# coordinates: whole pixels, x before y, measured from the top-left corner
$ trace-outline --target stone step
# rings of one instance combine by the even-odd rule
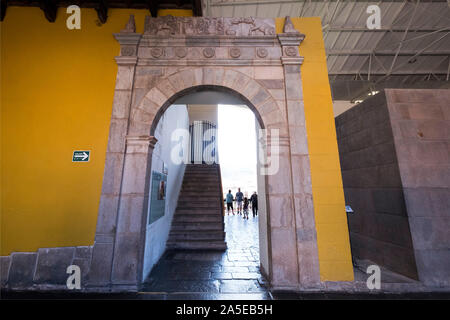
[[[191,207],[193,206],[186,207],[182,207],[178,206],[175,211],[175,215],[181,214],[186,215],[196,215],[201,214],[212,215],[216,215],[220,216],[221,214],[221,210],[220,206],[212,207]]]
[[[196,250],[226,250],[227,246],[225,241],[221,240],[222,241],[209,241],[199,240],[197,241],[193,240],[187,241],[182,241],[181,242],[175,241],[168,241],[167,244],[167,248],[170,249],[175,249]]]
[[[193,223],[179,222],[175,222],[175,220],[172,224],[171,231],[223,231],[223,223],[221,222],[199,222]]]
[[[174,222],[192,222],[196,223],[201,222],[221,222],[223,218],[223,217],[219,215],[205,214],[182,214],[176,213],[173,218]]]
[[[216,209],[221,207],[221,202],[218,198],[213,201],[207,201],[199,199],[199,200],[178,201],[178,206],[176,207],[181,209],[186,208],[216,208]]]
[[[204,196],[200,196],[197,194],[188,195],[180,194],[179,199],[178,197],[178,202],[190,202],[188,203],[195,202],[213,202],[217,201],[219,204],[221,201],[221,199],[219,195],[215,196],[208,194]]]
[[[196,240],[224,240],[225,238],[225,232],[221,231],[205,231],[201,232],[189,231],[172,231],[169,235],[169,240],[167,241],[173,241]]]

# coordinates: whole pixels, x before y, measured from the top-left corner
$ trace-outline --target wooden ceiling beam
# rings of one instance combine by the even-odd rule
[[[7,0],[1,0],[0,7],[0,21],[3,21],[6,13],[7,7]]]
[[[108,16],[108,4],[106,0],[100,0],[99,4],[98,5],[95,9],[97,13],[99,20],[102,24],[105,24],[107,20]]]
[[[39,2],[39,6],[42,11],[43,11],[45,16],[48,21],[52,23],[56,21],[57,11],[57,9],[56,2],[52,0],[42,0]]]

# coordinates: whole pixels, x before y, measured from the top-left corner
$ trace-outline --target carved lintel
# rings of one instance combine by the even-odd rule
[[[116,62],[118,65],[127,66],[125,65],[132,66],[133,66],[137,64],[138,58],[135,56],[117,56],[119,57],[115,57]]]
[[[304,39],[306,35],[299,33],[296,34],[292,33],[287,34],[283,33],[284,34],[278,34],[278,39],[282,47],[283,46],[299,46]]]
[[[298,57],[281,57],[281,61],[283,65],[300,65],[303,63],[304,59],[304,57],[300,56],[296,56]]]
[[[122,33],[134,33],[136,32],[136,28],[134,16],[133,14],[130,14],[129,20],[126,25],[125,28],[120,31]]]
[[[139,44],[140,40],[142,35],[138,33],[124,33],[120,32],[122,33],[117,33],[113,34],[115,38],[119,43],[121,46],[125,45],[130,46],[135,45],[135,46]]]

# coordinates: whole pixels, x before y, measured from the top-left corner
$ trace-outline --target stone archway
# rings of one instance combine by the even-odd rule
[[[266,178],[270,267],[269,281],[274,289],[296,289],[318,285],[320,281],[311,180],[302,96],[300,69],[303,58],[299,56],[298,48],[304,36],[294,29],[288,17],[285,22],[284,33],[275,36],[274,20],[213,18],[178,18],[168,17],[146,18],[144,34],[135,33],[133,16],[123,31],[115,35],[121,46],[121,55],[117,57],[118,71],[95,241],[88,283],[92,287],[106,287],[119,290],[138,290],[141,283],[151,157],[156,140],[152,135],[161,114],[180,96],[189,91],[210,88],[229,91],[246,101],[265,129],[279,129],[279,170]]]

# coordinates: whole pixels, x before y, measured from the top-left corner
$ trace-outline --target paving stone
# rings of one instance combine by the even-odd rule
[[[15,288],[30,287],[33,282],[33,278],[35,270],[37,255],[37,253],[12,253],[11,258],[11,263],[8,282],[8,286],[11,288]]]

